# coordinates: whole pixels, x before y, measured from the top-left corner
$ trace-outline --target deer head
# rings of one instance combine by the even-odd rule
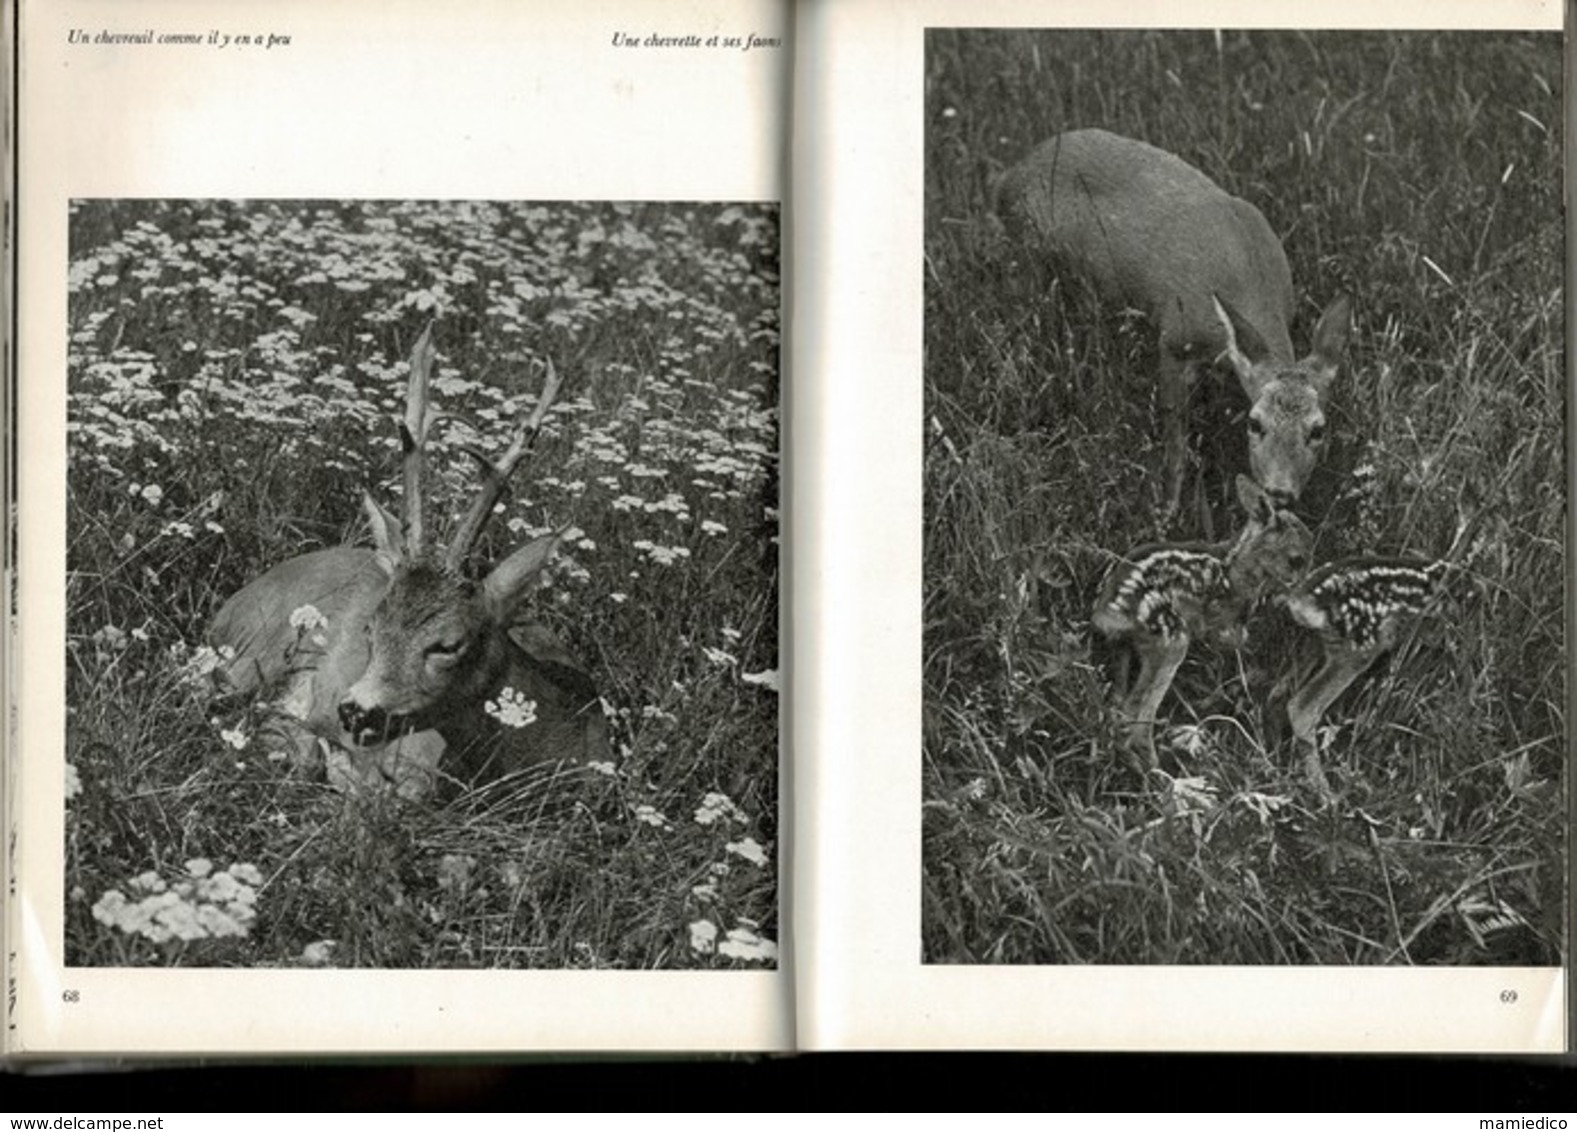
[[[1311,354],[1297,362],[1278,361],[1255,329],[1218,294],[1213,297],[1214,309],[1227,343],[1221,355],[1237,376],[1251,405],[1248,427],[1250,464],[1254,478],[1277,503],[1284,506],[1298,499],[1325,447],[1327,430],[1324,408],[1329,388],[1338,371],[1350,325],[1350,305],[1344,296],[1328,306],[1316,327]]]
[[[482,488],[441,556],[428,548],[423,507],[426,443],[434,418],[427,396],[433,357],[429,327],[413,349],[406,410],[401,429],[404,458],[405,518],[403,525],[368,496],[363,499],[376,546],[375,561],[388,578],[387,588],[363,626],[364,670],[338,703],[338,717],[346,732],[358,745],[371,745],[406,731],[432,729],[450,738],[475,735],[482,724],[483,703],[497,698],[502,687],[527,683],[520,646],[511,633],[525,597],[563,539],[563,531],[539,537],[511,553],[478,582],[466,577],[464,565],[514,471],[530,450],[561,384],[550,362],[547,381],[532,413],[522,418],[504,452],[496,461],[470,449],[484,471]]]

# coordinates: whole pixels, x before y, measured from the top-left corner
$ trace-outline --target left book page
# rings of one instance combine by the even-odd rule
[[[782,219],[791,9],[772,3],[561,3],[33,4],[21,10],[18,678],[8,1052],[25,1055],[791,1048],[794,1030],[781,852],[779,443]]]

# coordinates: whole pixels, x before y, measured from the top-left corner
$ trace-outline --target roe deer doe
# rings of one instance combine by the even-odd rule
[[[1094,128],[1054,136],[1004,175],[997,189],[997,210],[1013,243],[1091,281],[1102,299],[1140,309],[1159,330],[1158,412],[1163,419],[1166,467],[1161,526],[1168,527],[1178,512],[1186,459],[1186,409],[1198,369],[1226,359],[1249,399],[1249,456],[1253,477],[1278,505],[1286,506],[1300,497],[1327,437],[1323,405],[1345,347],[1351,313],[1345,296],[1325,310],[1314,331],[1312,354],[1295,361],[1289,330],[1294,303],[1291,273],[1281,244],[1258,208],[1223,191],[1205,175],[1169,152]]]
[[[244,587],[218,610],[208,640],[226,659],[220,677],[230,691],[277,691],[280,727],[305,759],[321,744],[329,754],[331,776],[391,781],[402,794],[420,795],[430,786],[438,758],[447,751],[457,778],[492,777],[548,760],[607,758],[601,704],[591,679],[545,627],[519,619],[523,601],[560,542],[562,532],[538,538],[513,551],[478,583],[464,576],[465,562],[515,468],[531,447],[560,384],[553,369],[529,419],[524,417],[496,463],[473,451],[484,470],[484,485],[441,560],[426,545],[422,499],[426,440],[434,416],[427,399],[434,354],[429,326],[413,348],[402,433],[405,522],[363,497],[376,548],[337,547],[287,560]]]
[[[1261,600],[1284,592],[1305,573],[1312,544],[1311,532],[1295,514],[1278,508],[1272,497],[1246,476],[1237,476],[1238,496],[1249,518],[1236,540],[1218,545],[1171,543],[1142,546],[1129,553],[1107,575],[1092,615],[1092,626],[1105,637],[1136,654],[1141,665],[1137,676],[1125,688],[1126,660],[1113,690],[1117,693],[1116,715],[1127,724],[1126,746],[1142,772],[1158,766],[1153,733],[1156,712],[1194,639],[1207,638],[1234,648],[1245,643],[1247,616]]]
[[[1434,602],[1447,568],[1446,560],[1428,562],[1405,559],[1353,558],[1321,566],[1281,600],[1298,624],[1317,633],[1324,654],[1319,669],[1292,694],[1286,707],[1295,741],[1303,752],[1309,782],[1326,800],[1333,796],[1320,763],[1317,728],[1324,711],[1379,658],[1397,645],[1402,629]]]

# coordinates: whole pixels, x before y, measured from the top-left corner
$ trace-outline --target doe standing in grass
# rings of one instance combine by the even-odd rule
[[[997,208],[1012,241],[1029,253],[1088,280],[1104,300],[1138,308],[1157,326],[1159,337],[1158,408],[1164,430],[1165,474],[1160,526],[1168,528],[1178,512],[1186,461],[1186,407],[1199,370],[1224,359],[1238,379],[1251,406],[1248,419],[1249,462],[1254,478],[1277,505],[1287,506],[1300,496],[1326,443],[1325,402],[1344,350],[1351,319],[1347,299],[1337,298],[1316,324],[1311,355],[1295,361],[1289,329],[1294,305],[1292,276],[1281,243],[1257,207],[1229,194],[1193,166],[1159,148],[1097,129],[1082,129],[1054,136],[1004,175],[997,189]]]

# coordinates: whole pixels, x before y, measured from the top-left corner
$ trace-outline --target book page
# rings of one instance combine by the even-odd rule
[[[815,409],[818,614],[813,642],[814,762],[801,780],[816,801],[814,959],[801,969],[802,1046],[1207,1050],[1561,1051],[1567,1034],[1564,434],[1561,8],[1556,4],[1363,6],[870,3],[815,5],[799,26],[815,78],[801,86],[798,116],[821,130],[796,157],[797,265],[815,265],[795,354],[815,353],[823,396]]]
[[[780,919],[778,409],[790,8],[777,3],[194,4],[89,2],[23,5],[19,766],[11,1051],[32,1055],[774,1049],[793,1044],[786,919]]]

